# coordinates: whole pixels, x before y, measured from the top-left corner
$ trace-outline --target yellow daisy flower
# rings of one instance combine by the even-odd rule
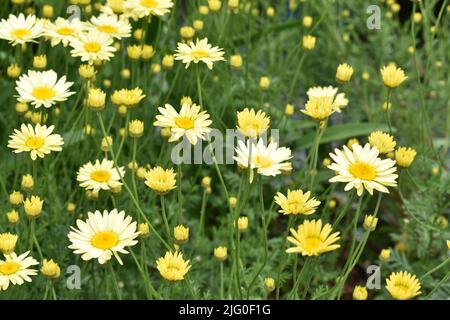
[[[99,31],[96,29],[91,29],[87,32],[79,33],[78,37],[74,38],[70,41],[70,46],[73,48],[70,53],[71,53],[72,57],[80,57],[82,62],[87,62],[92,65],[96,61],[109,61],[114,55],[116,49],[113,45],[113,38],[109,35]]]
[[[170,8],[172,8],[174,4],[171,0],[128,0],[124,2],[124,9],[130,11],[132,16],[140,18],[152,16],[152,15],[159,16],[165,15],[166,13],[170,12]]]
[[[2,19],[0,22],[0,39],[8,40],[13,46],[19,44],[23,44],[27,42],[36,42],[35,39],[42,36],[43,30],[43,22],[39,19],[36,18],[36,16],[32,15],[25,17],[23,13],[21,13],[17,16],[10,14],[8,19]]]
[[[392,136],[386,133],[380,131],[376,131],[374,132],[373,132],[369,135],[368,140],[371,146],[377,148],[379,152],[383,154],[387,154],[394,151],[396,144],[396,142]]]
[[[36,275],[38,271],[34,269],[31,269],[28,267],[39,264],[34,258],[28,256],[30,252],[28,251],[18,256],[16,253],[4,254],[4,260],[0,260],[0,290],[5,290],[9,288],[10,283],[14,285],[21,285],[25,282],[30,282],[32,281],[30,277]]]
[[[70,242],[69,249],[73,249],[75,254],[81,254],[81,258],[86,261],[96,258],[101,265],[107,262],[112,258],[113,254],[120,264],[124,264],[123,263],[118,253],[129,254],[125,249],[138,243],[136,239],[139,234],[136,222],[132,222],[131,216],[125,216],[125,212],[115,209],[110,212],[106,210],[102,213],[98,210],[93,213],[89,211],[87,221],[77,220],[77,225],[79,229],[72,227],[68,235]]]
[[[161,194],[164,194],[176,188],[176,173],[171,169],[166,170],[158,166],[146,171],[144,175],[146,180],[145,183],[148,187],[157,192]]]
[[[191,62],[197,63],[202,62],[206,64],[209,69],[213,69],[213,63],[216,61],[220,61],[225,60],[223,57],[224,53],[220,47],[214,47],[208,43],[208,39],[206,38],[201,40],[197,39],[195,43],[191,42],[188,44],[182,43],[178,43],[176,53],[174,56],[175,60],[180,60],[186,64],[186,68],[188,68]]]
[[[76,38],[84,29],[83,23],[77,18],[69,20],[59,17],[53,22],[47,20],[44,25],[44,35],[50,39],[51,46],[53,47],[61,43],[62,43],[65,48],[75,36]]]
[[[52,134],[54,127],[53,125],[49,127],[43,125],[42,127],[39,123],[34,127],[30,124],[22,124],[20,130],[15,129],[14,134],[10,135],[10,139],[8,142],[8,147],[14,149],[13,152],[17,153],[26,152],[30,152],[30,156],[32,160],[36,160],[37,157],[42,158],[47,154],[50,154],[52,151],[57,152],[62,150],[62,145],[64,144],[63,139],[59,134]]]
[[[404,81],[408,78],[405,74],[405,73],[402,69],[395,66],[395,64],[390,64],[380,69],[380,73],[381,73],[385,86],[389,87],[390,88],[395,88],[397,87]]]
[[[340,245],[335,243],[340,239],[339,232],[331,234],[332,228],[330,224],[325,224],[322,229],[322,220],[305,220],[304,223],[298,226],[297,230],[291,228],[290,231],[292,235],[287,238],[287,240],[296,246],[286,250],[287,253],[300,253],[304,256],[317,256],[324,253],[338,249]]]
[[[76,93],[68,90],[74,84],[71,82],[66,82],[66,76],[62,76],[58,81],[58,76],[56,72],[52,70],[44,71],[37,71],[29,70],[27,74],[22,75],[16,82],[16,89],[19,94],[18,99],[19,102],[28,103],[32,104],[37,108],[44,106],[45,108],[49,108],[59,102],[65,101],[72,95]]]
[[[363,194],[364,189],[368,191],[372,196],[374,189],[385,193],[389,193],[388,187],[393,187],[397,185],[396,179],[399,176],[395,173],[397,169],[393,160],[389,159],[379,159],[379,152],[377,148],[372,148],[368,143],[363,147],[357,144],[353,144],[351,151],[347,146],[343,146],[343,150],[335,149],[335,154],[330,153],[330,157],[335,161],[327,167],[335,172],[335,176],[328,181],[333,182],[346,182],[345,191],[356,189],[359,197]]]
[[[405,168],[410,167],[415,158],[417,154],[417,153],[414,149],[410,148],[403,147],[399,147],[395,152],[395,157],[397,165]]]
[[[169,281],[179,281],[184,279],[184,277],[190,269],[191,265],[189,264],[189,260],[184,260],[182,252],[176,252],[174,253],[170,252],[166,252],[165,256],[160,258],[156,262],[157,268],[163,278]]]
[[[265,144],[263,139],[259,139],[256,144],[249,139],[246,144],[241,140],[238,141],[238,145],[235,149],[236,153],[233,160],[237,161],[238,165],[244,168],[248,168],[249,164],[251,169],[256,169],[258,174],[266,176],[275,176],[284,172],[292,171],[292,164],[288,161],[293,157],[290,149],[285,147],[278,147],[277,142],[272,142],[267,145]]]
[[[237,127],[242,134],[250,138],[254,138],[258,137],[268,130],[270,122],[270,117],[266,116],[266,113],[260,110],[256,111],[252,109],[245,108],[243,111],[237,112],[237,123],[238,121]]]
[[[14,234],[8,233],[1,233],[0,236],[0,251],[5,254],[9,254],[13,252],[14,252],[18,238],[18,236]]]
[[[95,192],[102,190],[108,190],[116,188],[122,186],[121,177],[124,177],[125,173],[124,167],[115,168],[114,161],[106,159],[103,159],[101,162],[97,160],[93,163],[89,162],[80,168],[77,174],[77,181],[80,182],[80,186],[87,190],[91,190]],[[119,171],[118,173],[117,168]]]
[[[307,92],[308,100],[305,105],[305,108],[299,111],[305,114],[316,120],[321,121],[325,120],[335,112],[340,112],[343,107],[347,106],[348,101],[345,97],[344,93],[337,94],[338,89],[330,86],[328,87],[314,87],[310,88]]]
[[[119,39],[130,37],[132,28],[130,24],[127,19],[120,18],[116,15],[101,14],[97,17],[93,16],[90,20],[91,24],[99,31],[105,33],[114,38]]]
[[[275,201],[281,208],[279,212],[285,215],[293,214],[294,215],[302,214],[303,215],[310,215],[314,213],[321,202],[316,200],[314,197],[310,198],[311,192],[309,191],[305,193],[302,190],[299,189],[295,190],[288,190],[287,196],[279,192],[277,194],[274,199]]]
[[[112,95],[111,98],[112,103],[117,106],[125,106],[129,108],[133,107],[139,104],[146,96],[143,92],[139,87],[137,87],[133,89],[125,89],[115,90]]]
[[[419,281],[416,276],[404,271],[399,272],[393,272],[386,280],[386,288],[390,294],[394,299],[401,300],[407,300],[415,297],[421,294],[421,285]]]
[[[205,135],[211,132],[209,126],[213,123],[209,118],[209,114],[205,111],[201,111],[200,106],[193,104],[191,105],[187,102],[183,104],[179,113],[169,104],[166,104],[165,107],[159,107],[158,110],[160,114],[156,116],[156,120],[153,125],[165,128],[170,128],[171,134],[169,141],[170,142],[176,141],[185,136],[193,146],[197,143],[198,139],[205,140]]]
[[[336,75],[336,79],[341,82],[344,83],[348,82],[351,78],[354,71],[352,67],[348,64],[346,63],[342,63],[344,64],[340,64],[337,68]]]

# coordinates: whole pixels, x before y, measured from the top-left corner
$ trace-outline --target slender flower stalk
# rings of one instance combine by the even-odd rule
[[[389,130],[389,134],[392,135],[392,128],[390,112],[391,106],[390,102],[391,92],[392,89],[390,88],[388,88],[386,102],[386,119]]]
[[[161,214],[164,225],[167,238],[167,240],[170,244],[171,237],[170,228],[167,217],[166,210],[165,199],[164,195],[160,195],[161,207]]]
[[[109,152],[114,162],[115,168],[120,176],[120,178],[126,190],[130,196],[138,212],[144,220],[149,226],[152,232],[166,248],[166,249],[170,250],[171,249],[170,245],[166,242],[156,230],[151,222],[147,218],[133,192],[128,185],[124,179],[121,173],[117,164],[117,158],[112,149],[112,146],[109,147]],[[108,136],[106,131],[102,117],[100,113],[96,113],[102,132],[104,138]]]
[[[369,228],[365,233],[363,238],[358,245],[353,251],[353,252],[349,257],[347,261],[351,261],[350,262],[345,270],[344,268],[343,271],[339,277],[338,283],[333,290],[334,293],[331,295],[331,299],[334,299],[336,297],[340,299],[346,281],[350,273],[354,268],[359,260],[363,252],[370,234],[372,232]],[[382,197],[382,193],[379,193],[378,195],[376,204],[373,216],[373,218],[376,218],[379,212]]]
[[[293,81],[292,79],[291,85],[289,91],[287,95],[287,100],[286,98],[287,103],[291,103],[293,101],[291,101],[294,91],[296,87],[298,78],[300,74],[300,71],[306,56],[305,52],[304,50],[297,65],[297,67],[295,71]]]
[[[122,300],[122,293],[120,288],[118,284],[117,277],[115,273],[114,269],[111,262],[107,264],[108,266],[109,271],[111,275],[112,280],[114,289],[118,300]]]
[[[259,182],[259,196],[260,208],[261,222],[263,234],[263,243],[264,251],[263,260],[260,267],[258,269],[251,281],[247,289],[247,298],[248,300],[253,286],[256,280],[262,271],[263,271],[268,259],[268,252],[267,233],[265,215],[264,201],[263,194],[263,184],[262,177],[260,177]]]
[[[224,298],[224,276],[223,263],[221,260],[220,265],[220,300],[223,300]]]

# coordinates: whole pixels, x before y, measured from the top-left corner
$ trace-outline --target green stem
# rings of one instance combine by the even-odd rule
[[[249,299],[250,293],[253,286],[257,278],[263,270],[267,262],[268,256],[267,229],[266,231],[265,214],[264,204],[263,191],[263,186],[262,177],[260,177],[259,180],[259,195],[261,218],[261,223],[263,231],[263,243],[264,249],[263,262],[254,276],[247,289],[247,299]]]
[[[448,258],[438,265],[432,269],[430,270],[421,277],[421,281],[427,277],[441,268],[445,265],[450,261],[450,257],[448,257]]]
[[[279,251],[280,252],[281,252],[282,257],[280,265],[277,272],[277,277],[276,282],[277,286],[276,293],[276,299],[279,300],[280,288],[280,282],[281,274],[285,267],[287,263],[286,263],[288,259],[289,255],[285,252],[285,248],[287,241],[287,236],[289,235],[290,229],[294,220],[292,216],[290,216],[288,220],[288,223],[286,231],[284,233],[281,245]]]
[[[288,296],[288,299],[294,299],[298,291],[300,284],[302,277],[303,279],[303,274],[308,270],[311,262],[311,257],[307,257],[305,260],[305,263],[304,263],[302,268],[295,281],[292,289]]]
[[[56,300],[54,301],[58,300],[57,297],[55,289],[54,284],[55,283],[51,282],[51,289],[53,300]]]
[[[203,111],[203,104],[202,93],[201,86],[200,75],[199,66],[200,65],[196,64],[196,78],[197,90],[200,106]]]
[[[447,283],[447,281],[450,277],[450,270],[444,277],[430,292],[425,298],[425,300],[428,300],[432,295],[443,283]]]
[[[108,267],[112,277],[114,289],[116,293],[117,298],[120,300],[122,300],[122,296],[121,293],[117,280],[115,272],[112,266],[112,262],[108,263]]]
[[[114,162],[114,165],[119,176],[126,190],[130,196],[136,208],[141,216],[149,226],[151,230],[163,245],[169,250],[171,250],[170,246],[161,236],[156,230],[153,225],[148,219],[144,213],[138,201],[134,195],[130,188],[124,179],[124,178],[118,167],[116,157],[110,145],[109,152]],[[99,121],[103,136],[106,138],[107,136],[103,120],[100,113],[96,112]]]
[[[182,165],[181,163],[177,165],[178,184],[177,188],[178,204],[178,223],[182,223],[183,221],[183,205],[182,186]]]
[[[137,198],[135,199],[139,199],[138,194],[136,180],[136,171],[132,171],[131,173],[132,177],[131,177],[133,190],[134,192],[134,196]],[[137,139],[135,138],[133,138],[132,147],[132,160],[133,166],[136,162],[137,144]]]
[[[44,294],[43,299],[43,300],[47,300],[49,289],[49,288],[51,284],[51,282],[50,284],[51,280],[47,280],[47,281]]]
[[[391,110],[390,102],[391,90],[389,87],[387,92],[386,107],[386,118],[389,130],[389,134],[392,135],[392,128],[390,114],[390,108]]]
[[[353,221],[353,234],[351,242],[351,245],[349,253],[348,258],[345,265],[344,266],[344,270],[347,270],[348,267],[351,263],[351,259],[353,256],[355,248],[357,232],[358,222],[360,214],[361,214],[363,201],[364,195],[361,195],[359,199],[356,213],[355,214]]]
[[[148,276],[146,275],[145,271],[139,262],[135,254],[131,248],[129,248],[129,250],[137,267],[140,272],[145,284],[146,284],[146,290],[147,298],[152,300],[153,296],[158,298],[159,295],[158,294],[153,287]]]
[[[353,190],[348,199],[348,200],[344,207],[342,208],[333,224],[333,229],[337,227],[340,222],[341,221],[351,205],[356,194],[355,190],[354,192]]]
[[[160,196],[161,203],[161,207],[162,217],[165,228],[166,233],[168,241],[170,242],[171,238],[170,228],[169,225],[166,213],[165,202],[164,194]]]
[[[316,168],[317,170],[318,154],[320,142],[320,141],[326,129],[327,123],[328,122],[324,121],[318,124],[317,132],[312,149],[313,154],[310,160],[311,162],[309,167],[310,181],[309,189],[312,193],[315,179],[315,178],[317,174]]]
[[[336,292],[338,297],[341,298],[343,288],[345,284],[347,278],[350,273],[356,265],[360,258],[363,252],[371,231],[369,230],[365,232],[363,240],[359,244],[354,252],[349,258],[350,264],[347,268],[342,269],[346,272],[338,278],[340,278],[339,282],[336,287]],[[373,216],[376,218],[379,212],[382,197],[383,193],[379,193]],[[334,300],[334,295],[332,297]]]
[[[207,201],[207,194],[206,188],[203,192],[202,199],[200,215],[199,226],[199,234],[202,235],[203,235],[204,231],[204,227],[205,213]]]
[[[300,73],[300,70],[301,68],[306,55],[304,51],[303,52],[294,74],[294,77],[291,83],[291,86],[288,93],[287,98],[287,103],[291,103],[292,96],[295,89],[296,84]]]
[[[220,262],[220,299],[223,300],[224,298],[224,284],[223,267],[223,262]]]

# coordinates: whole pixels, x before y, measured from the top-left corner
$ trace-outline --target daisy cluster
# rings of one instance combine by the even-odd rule
[[[40,248],[57,212],[51,208],[56,192],[45,184],[61,162],[77,166],[70,173],[75,190],[67,198],[67,211],[74,217],[64,232],[65,249],[84,263],[107,266],[106,277],[112,280],[117,298],[123,297],[114,267],[136,264],[147,299],[170,296],[172,282],[183,282],[192,298],[198,298],[199,287],[192,287],[190,276],[203,261],[194,250],[218,242],[207,237],[218,234],[215,220],[225,220],[222,242],[209,252],[217,261],[220,278],[220,298],[252,297],[264,289],[278,299],[282,293],[287,298],[341,298],[351,273],[360,259],[371,233],[375,231],[383,209],[382,203],[394,189],[407,211],[401,188],[402,175],[413,165],[418,151],[402,145],[391,120],[390,98],[408,78],[404,70],[391,62],[379,70],[379,84],[387,93],[385,112],[386,122],[371,132],[363,130],[361,142],[355,138],[328,148],[323,145],[332,142],[330,128],[357,104],[345,86],[353,79],[354,69],[348,62],[336,67],[335,85],[310,79],[308,87],[298,90],[298,80],[303,62],[316,47],[312,17],[306,15],[300,23],[306,31],[292,54],[301,53],[291,82],[283,85],[284,110],[262,102],[278,79],[263,75],[257,84],[262,103],[243,99],[234,90],[234,81],[227,94],[242,105],[219,110],[205,90],[221,80],[213,73],[226,61],[231,66],[228,71],[238,73],[246,61],[237,53],[225,60],[225,50],[196,34],[203,29],[203,21],[198,19],[180,29],[181,40],[173,43],[173,51],[162,58],[162,67],[169,72],[176,60],[179,65],[174,78],[163,78],[159,64],[146,65],[161,48],[160,33],[168,33],[167,25],[177,19],[173,0],[107,0],[92,6],[83,6],[83,18],[38,18],[32,13],[11,14],[0,22],[0,38],[16,48],[18,57],[28,48],[37,49],[32,69],[22,72],[19,61],[8,68],[7,75],[15,82],[13,98],[17,101],[16,110],[25,120],[10,133],[7,146],[18,160],[14,164],[34,171],[21,177],[21,190],[9,194],[9,204],[15,208],[7,213],[8,223],[14,226],[20,222],[20,212],[24,212],[29,220],[24,237],[17,232],[0,232],[0,291],[29,282],[40,272],[48,279],[44,298],[51,290],[56,300],[54,284],[61,274],[60,264],[47,257],[46,247]],[[206,142],[212,157],[211,176],[206,175],[207,168],[200,168],[191,176],[192,168],[170,165],[167,156],[181,141],[196,147]],[[225,117],[234,119],[231,126],[241,135],[233,149],[234,167],[221,166],[212,150],[211,133],[214,127],[226,130]],[[390,274],[386,280],[386,291],[393,299],[411,299],[421,294],[421,278],[404,270]],[[310,291],[317,270],[323,269],[319,256],[336,264],[335,279],[327,279],[318,290]],[[228,0],[224,25],[240,11],[256,15],[251,1]],[[65,52],[66,75],[46,67],[57,63],[40,54],[45,45],[56,53]],[[198,6],[198,17],[222,10],[223,0],[209,0]],[[247,241],[248,234],[254,235],[263,255],[241,252],[241,241]],[[305,128],[314,130],[303,156],[294,141]],[[173,83],[183,80],[180,90],[185,94],[195,91],[195,99],[185,95],[179,103],[173,103]],[[353,299],[366,300],[369,294],[364,286],[354,286]],[[143,149],[155,164],[139,165],[137,158]],[[279,141],[268,134],[272,128],[293,136]],[[69,160],[66,151],[76,144],[86,147]],[[391,251],[385,247],[378,256],[381,263],[389,260]],[[208,206],[226,210],[225,216],[208,214]],[[230,44],[221,32],[214,42],[225,47]],[[252,51],[250,43],[260,35],[248,32],[246,50]],[[163,284],[163,291],[154,288],[156,269]],[[160,135],[156,155],[150,147],[155,134]],[[77,65],[79,79],[70,78],[69,66]],[[148,34],[155,22],[159,23],[151,46]],[[338,205],[335,193],[346,202],[338,212],[332,210]],[[67,123],[59,123],[59,112],[69,112]],[[197,222],[193,223],[197,198],[201,201]],[[229,272],[229,289],[225,293],[224,268]],[[268,19],[275,16],[275,8],[269,7],[264,14]],[[115,70],[115,66],[129,64],[131,69]],[[323,167],[319,177],[319,158],[324,154]],[[271,241],[271,233],[276,233],[282,241]],[[302,124],[293,125],[295,111]],[[80,190],[89,202],[78,201]],[[243,82],[247,96],[247,69]],[[0,180],[2,188],[13,179]],[[99,78],[105,74],[110,75],[101,84]],[[362,217],[374,202],[374,210]],[[294,97],[296,91],[301,91],[301,100]],[[276,265],[277,271],[268,270],[268,265]],[[94,203],[98,208],[84,210]],[[266,206],[269,193],[270,209]],[[152,87],[160,81],[158,89]]]

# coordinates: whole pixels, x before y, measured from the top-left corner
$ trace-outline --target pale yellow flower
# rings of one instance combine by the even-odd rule
[[[220,47],[214,47],[208,43],[208,38],[202,39],[197,39],[195,43],[191,41],[189,44],[179,43],[177,47],[176,53],[174,56],[175,60],[180,60],[186,64],[187,69],[191,63],[196,63],[202,62],[206,64],[209,69],[213,69],[213,63],[217,61],[222,61],[224,53]]]
[[[156,262],[157,268],[163,278],[169,281],[180,281],[184,279],[184,277],[190,269],[191,265],[189,264],[189,260],[184,260],[182,252],[176,252],[174,253],[170,252],[166,252],[165,256],[160,258]]]
[[[260,110],[256,111],[252,109],[245,108],[243,111],[237,112],[237,127],[241,133],[247,137],[252,138],[256,138],[260,136],[265,132],[266,132],[269,127],[270,121],[270,117],[267,116],[266,113]]]
[[[421,294],[421,285],[419,281],[416,276],[404,271],[399,272],[393,272],[386,281],[386,288],[392,297],[397,300],[407,300]]]
[[[8,142],[8,147],[14,149],[13,152],[18,153],[25,152],[29,152],[32,160],[36,160],[38,157],[42,158],[46,155],[52,152],[57,152],[62,150],[62,146],[64,143],[62,137],[58,134],[52,134],[54,126],[49,127],[38,124],[34,127],[30,124],[22,124],[20,130],[15,129],[14,134],[10,135],[10,139]]]
[[[390,65],[385,66],[380,70],[385,86],[389,87],[390,88],[395,88],[397,87],[404,81],[408,78],[405,74],[405,73],[402,69],[397,67],[393,64],[388,64]]]

